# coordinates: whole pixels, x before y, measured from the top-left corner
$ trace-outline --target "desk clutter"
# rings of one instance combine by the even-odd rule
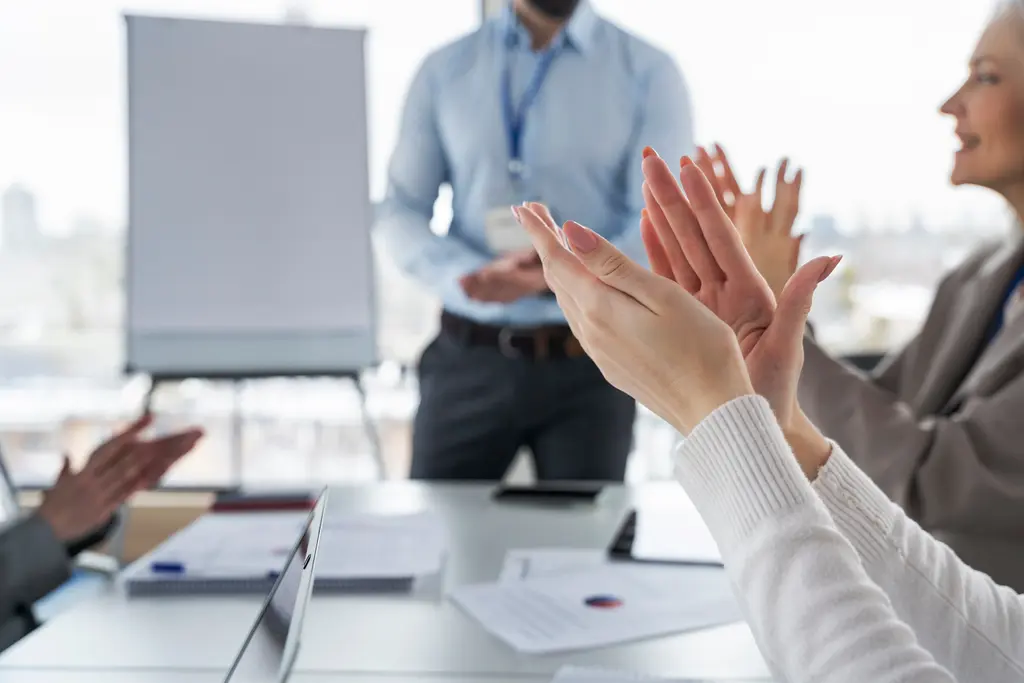
[[[659,538],[668,525],[653,518],[673,515],[627,510],[606,547],[589,549],[548,547],[507,550],[502,566],[491,581],[448,585],[443,596],[486,631],[516,652],[531,655],[586,651],[726,624],[742,618],[727,577],[717,558],[713,542],[700,534],[691,535],[692,543],[680,543],[678,538]],[[126,592],[132,599],[195,595],[264,595],[272,588],[308,514],[293,506],[238,504],[217,504],[210,512],[129,567],[120,578]],[[313,574],[314,592],[353,595],[386,592],[409,593],[419,579],[442,575],[449,550],[449,531],[444,516],[430,510],[409,514],[379,514],[325,513]],[[568,667],[558,671],[554,683],[569,683],[662,680],[609,670]],[[642,548],[658,560],[633,555],[633,551]]]

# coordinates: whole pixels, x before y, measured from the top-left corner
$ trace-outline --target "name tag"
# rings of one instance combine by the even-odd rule
[[[485,217],[485,235],[489,247],[495,254],[502,254],[531,248],[532,244],[526,231],[518,222],[512,212],[510,204],[496,207],[488,211]]]

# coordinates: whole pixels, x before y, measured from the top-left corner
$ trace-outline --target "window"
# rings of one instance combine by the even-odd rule
[[[980,189],[953,189],[947,181],[955,143],[952,121],[938,115],[938,106],[961,85],[973,47],[994,7],[992,0],[965,2],[958,0],[865,0],[853,3],[817,2],[813,0],[719,0],[715,2],[664,2],[660,0],[592,0],[594,7],[606,17],[674,55],[688,82],[696,117],[698,142],[721,141],[744,182],[750,183],[759,165],[771,167],[784,155],[806,170],[798,231],[808,232],[806,255],[824,251],[845,254],[844,264],[816,296],[815,313],[821,338],[838,352],[881,350],[894,347],[915,332],[928,306],[938,277],[983,238],[1005,229],[1009,219],[1001,200]]]
[[[45,483],[56,471],[62,449],[81,457],[116,424],[138,411],[144,386],[120,377],[123,360],[121,274],[124,246],[126,157],[124,90],[124,30],[121,15],[126,12],[235,20],[292,21],[368,27],[368,62],[371,190],[374,200],[383,196],[387,161],[393,146],[406,90],[419,63],[430,50],[479,25],[480,0],[120,0],[41,0],[0,4],[0,268],[6,286],[0,289],[0,434],[15,477],[21,483]],[[167,426],[197,418],[211,433],[203,447],[174,470],[171,482],[209,485],[234,484],[238,474],[231,438],[230,415],[237,397],[248,417],[244,437],[245,469],[261,477],[306,476],[333,478],[351,476],[365,459],[294,454],[349,452],[362,457],[367,448],[349,390],[327,383],[269,383],[233,397],[230,388],[192,381],[162,396]],[[384,356],[407,362],[436,323],[429,302],[385,261],[381,265],[381,324]],[[406,436],[411,405],[393,368],[372,379],[371,406],[379,419],[386,452],[403,453]],[[444,202],[439,202],[438,224],[447,223]]]
[[[698,141],[724,143],[743,181],[785,154],[806,171],[800,231],[809,231],[807,252],[845,253],[844,265],[816,297],[815,312],[821,337],[838,352],[891,348],[916,330],[938,276],[982,238],[1004,229],[1009,219],[1000,200],[982,191],[950,188],[946,178],[955,141],[936,107],[960,84],[973,44],[992,9],[993,0],[869,0],[841,4],[804,0],[675,0],[590,0],[601,14],[672,53],[686,75],[696,115]],[[426,52],[474,28],[480,21],[481,0],[40,0],[0,3],[0,275],[0,438],[15,478],[22,484],[44,484],[55,474],[62,449],[80,458],[113,427],[138,411],[146,384],[121,378],[125,176],[123,12],[262,21],[289,20],[368,27],[371,193],[380,200],[405,91]],[[245,480],[281,483],[363,478],[373,472],[354,393],[338,383],[282,380],[241,389],[201,381],[181,383],[156,397],[162,429],[198,420],[210,435],[167,479],[170,485],[220,486]],[[379,258],[382,354],[396,362],[409,363],[436,325],[436,303]],[[390,473],[406,472],[415,390],[394,362],[369,378],[369,401]],[[640,414],[636,450],[649,456],[631,463],[630,478],[669,476],[668,450],[674,435],[648,413]],[[442,198],[435,220],[440,230],[451,211]],[[240,442],[235,442],[233,414],[245,416]]]

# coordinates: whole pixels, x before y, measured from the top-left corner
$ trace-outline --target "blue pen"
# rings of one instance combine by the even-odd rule
[[[181,574],[185,572],[185,567],[183,563],[178,562],[158,561],[153,561],[150,566],[151,571],[155,573],[166,573]]]

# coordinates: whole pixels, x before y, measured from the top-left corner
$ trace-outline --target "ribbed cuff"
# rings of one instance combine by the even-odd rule
[[[813,483],[813,489],[825,505],[838,528],[855,548],[863,563],[877,562],[884,559],[889,546],[888,539],[896,519],[896,510],[894,505],[860,468],[855,465],[837,444],[833,444],[832,453]]]
[[[676,475],[720,543],[735,543],[745,538],[763,521],[793,509],[817,503],[816,497],[795,459],[767,401],[760,396],[747,396],[732,401],[720,407],[700,423],[676,449]]]

